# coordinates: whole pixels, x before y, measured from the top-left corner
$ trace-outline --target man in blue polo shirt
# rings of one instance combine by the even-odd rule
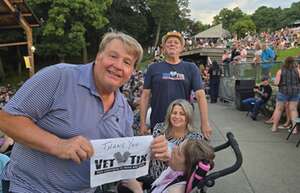
[[[9,191],[17,193],[65,192],[87,193],[96,191],[90,185],[90,178],[89,159],[93,154],[93,149],[90,142],[91,139],[100,139],[133,136],[131,127],[133,120],[132,112],[125,98],[118,90],[130,77],[136,64],[141,60],[143,51],[139,43],[131,37],[122,33],[111,32],[104,36],[94,63],[82,65],[59,64],[48,67],[40,71],[25,83],[8,103],[0,113],[0,129],[9,136],[15,139],[16,143],[12,151],[11,160],[4,170],[1,176],[5,181],[9,181],[10,185]],[[152,152],[157,159],[167,159],[167,143],[164,137],[154,139],[152,146]]]

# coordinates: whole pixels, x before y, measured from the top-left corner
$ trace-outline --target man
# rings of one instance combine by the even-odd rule
[[[219,94],[219,88],[221,73],[221,69],[219,65],[216,60],[214,60],[208,71],[209,75],[209,84],[210,102],[213,103],[217,103],[217,101]]]
[[[253,90],[256,96],[255,97],[251,97],[243,100],[242,103],[248,106],[251,106],[251,115],[250,115],[253,120],[256,120],[256,118],[260,108],[265,104],[267,103],[272,94],[272,88],[269,83],[269,78],[268,76],[264,76],[262,79],[262,82],[260,86],[255,86]]]
[[[129,79],[136,65],[142,58],[142,49],[139,43],[131,37],[122,33],[111,32],[105,35],[101,43],[94,63],[83,65],[60,64],[51,66],[42,70],[26,82],[0,113],[0,129],[16,141],[9,163],[2,174],[2,179],[10,182],[10,192],[21,193],[52,192],[50,193],[63,192],[89,193],[95,191],[90,186],[90,158],[94,151],[89,140],[133,136],[131,125],[133,120],[132,112],[126,100],[118,89]],[[157,159],[167,158],[167,141],[163,138],[155,138],[151,145],[152,152]]]
[[[271,68],[272,68],[275,57],[275,52],[269,47],[264,43],[261,44],[262,49],[261,58],[261,63],[262,75],[264,76],[268,76],[272,75],[270,73]]]
[[[200,112],[201,126],[202,132],[206,139],[210,137],[212,130],[209,125],[208,120],[207,104],[204,89],[199,70],[195,64],[183,61],[179,58],[180,54],[184,48],[185,41],[181,34],[177,32],[168,32],[162,39],[163,52],[165,56],[165,60],[162,62],[155,63],[150,66],[145,77],[144,86],[141,98],[141,125],[140,132],[143,134],[148,132],[145,120],[149,102],[152,110],[150,118],[151,125],[150,123],[151,130],[158,123],[164,121],[166,110],[169,104],[176,99],[182,98],[183,99],[189,100],[192,89],[196,96]]]

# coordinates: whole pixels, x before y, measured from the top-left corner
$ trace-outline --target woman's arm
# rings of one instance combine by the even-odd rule
[[[280,82],[281,76],[281,70],[278,70],[276,74],[276,75],[275,79],[274,84],[278,86]]]

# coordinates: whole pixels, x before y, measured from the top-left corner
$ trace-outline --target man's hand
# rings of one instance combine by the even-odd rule
[[[150,146],[152,155],[154,158],[155,159],[163,161],[168,161],[170,157],[170,153],[168,151],[168,142],[163,134],[153,139]]]
[[[212,134],[212,129],[209,124],[206,126],[202,126],[201,129],[203,135],[206,139],[210,139],[210,137]]]
[[[143,126],[141,125],[139,132],[140,135],[146,135],[151,134],[151,133],[150,129],[145,126]]]
[[[58,144],[57,142],[56,149],[54,155],[61,159],[69,159],[74,161],[79,164],[83,161],[89,159],[93,154],[94,153],[93,148],[89,140],[81,136],[77,136],[69,139],[59,139]]]

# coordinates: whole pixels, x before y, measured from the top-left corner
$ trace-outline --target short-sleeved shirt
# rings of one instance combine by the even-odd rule
[[[46,68],[40,71],[25,83],[5,106],[4,111],[14,115],[18,115],[27,117],[34,121],[39,127],[61,138],[66,139],[81,135],[88,139],[100,139],[133,136],[133,132],[131,127],[133,120],[133,116],[132,111],[123,95],[118,91],[115,92],[115,100],[113,105],[109,111],[104,112],[102,102],[96,90],[93,74],[93,64],[80,65],[58,64]],[[90,188],[90,160],[83,161],[80,165],[71,160],[63,160],[56,157],[30,148],[22,144],[16,143],[12,151],[11,160],[2,174],[2,178],[10,181],[10,191],[26,193],[62,192],[83,193],[94,192],[94,188]]]
[[[150,165],[149,171],[149,175],[154,179],[157,179],[164,170],[168,167],[167,163],[159,160],[151,160]],[[193,131],[189,131],[184,137],[178,138],[168,138],[168,143],[171,143],[173,147],[173,145],[179,145],[186,139],[199,139],[199,140],[203,139],[201,134],[199,133],[201,132]],[[153,132],[153,136],[156,137],[165,133],[166,130],[165,125],[164,123],[159,123],[155,125]]]
[[[262,51],[261,56],[261,60],[262,64],[261,65],[262,69],[270,69],[272,67],[273,63],[272,63],[275,57],[275,55],[274,51],[270,48],[266,48],[266,49]]]
[[[151,100],[150,104],[152,111],[150,118],[151,122],[151,128],[153,128],[156,124],[164,121],[165,116],[167,108],[171,102],[177,99],[184,99],[189,100],[190,98],[191,90],[196,91],[204,88],[199,70],[195,64],[188,62],[182,61],[177,64],[170,64],[166,62],[160,62],[152,64],[149,68],[146,74],[144,82],[144,89],[151,89]]]
[[[272,94],[272,87],[268,84],[266,85],[261,85],[259,86],[259,90],[264,94],[259,97],[265,102],[266,102],[268,101]],[[267,96],[263,96],[266,94],[267,94]]]

